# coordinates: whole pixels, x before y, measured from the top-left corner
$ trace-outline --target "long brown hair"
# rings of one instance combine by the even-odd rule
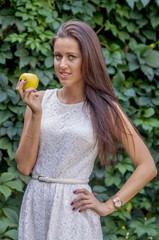
[[[52,40],[52,45],[53,47],[57,38],[73,38],[77,40],[79,44],[80,50],[82,54],[82,75],[85,82],[85,91],[86,103],[90,108],[92,123],[97,137],[98,145],[98,157],[102,165],[108,165],[111,153],[115,157],[117,150],[117,146],[118,142],[116,137],[114,133],[114,125],[112,119],[112,117],[114,121],[120,137],[122,133],[130,132],[125,130],[125,126],[123,123],[124,120],[119,112],[116,107],[116,105],[118,102],[113,89],[109,76],[107,72],[105,61],[100,43],[96,34],[90,26],[80,21],[68,21],[62,25],[56,35]]]

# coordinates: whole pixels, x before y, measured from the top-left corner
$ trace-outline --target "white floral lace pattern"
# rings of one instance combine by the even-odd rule
[[[64,104],[59,101],[57,95],[57,89],[52,90],[46,90],[43,98],[42,105],[41,136],[40,134],[39,152],[36,164],[31,174],[38,176],[40,175],[54,178],[79,179],[88,179],[92,171],[95,159],[97,155],[97,146],[91,122],[89,111],[83,104],[83,102],[75,104]],[[32,179],[29,183],[25,192],[21,208],[19,223],[19,240],[103,240],[100,220],[100,216],[94,211],[89,209],[81,213],[78,210],[74,212],[72,209],[71,202],[78,196],[72,193],[73,191],[80,188],[85,188],[91,192],[91,187],[87,184],[73,184],[51,183],[40,182]]]

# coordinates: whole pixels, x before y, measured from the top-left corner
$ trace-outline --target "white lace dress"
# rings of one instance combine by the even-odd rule
[[[97,155],[97,145],[93,131],[89,112],[88,108],[83,107],[83,102],[75,104],[65,104],[60,102],[57,96],[57,89],[52,90],[46,90],[42,102],[42,110],[41,131],[38,158],[32,173],[33,176],[45,176],[58,179],[67,179],[79,181],[85,179],[89,179],[90,175],[92,171],[95,159]],[[90,209],[83,212],[73,211],[72,208],[71,203],[78,195],[72,192],[77,189],[85,188],[91,192],[91,188],[88,184],[52,183],[40,182],[37,180],[31,179],[24,194],[20,215],[19,224],[19,240],[103,240],[100,220],[100,216],[94,211]]]

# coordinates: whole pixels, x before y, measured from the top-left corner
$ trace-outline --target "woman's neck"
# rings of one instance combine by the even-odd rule
[[[73,104],[81,102],[85,100],[84,91],[84,90],[79,88],[78,90],[76,87],[76,89],[65,87],[64,87],[60,89],[58,93],[59,93],[58,96],[63,103],[68,104]]]

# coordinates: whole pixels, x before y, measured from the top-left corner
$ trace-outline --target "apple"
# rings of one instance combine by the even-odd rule
[[[31,87],[36,89],[38,87],[39,81],[39,80],[36,74],[28,73],[24,73],[19,77],[19,81],[20,79],[24,80],[27,79],[27,81],[25,85],[23,86],[23,90],[28,89],[26,88],[31,88]]]

